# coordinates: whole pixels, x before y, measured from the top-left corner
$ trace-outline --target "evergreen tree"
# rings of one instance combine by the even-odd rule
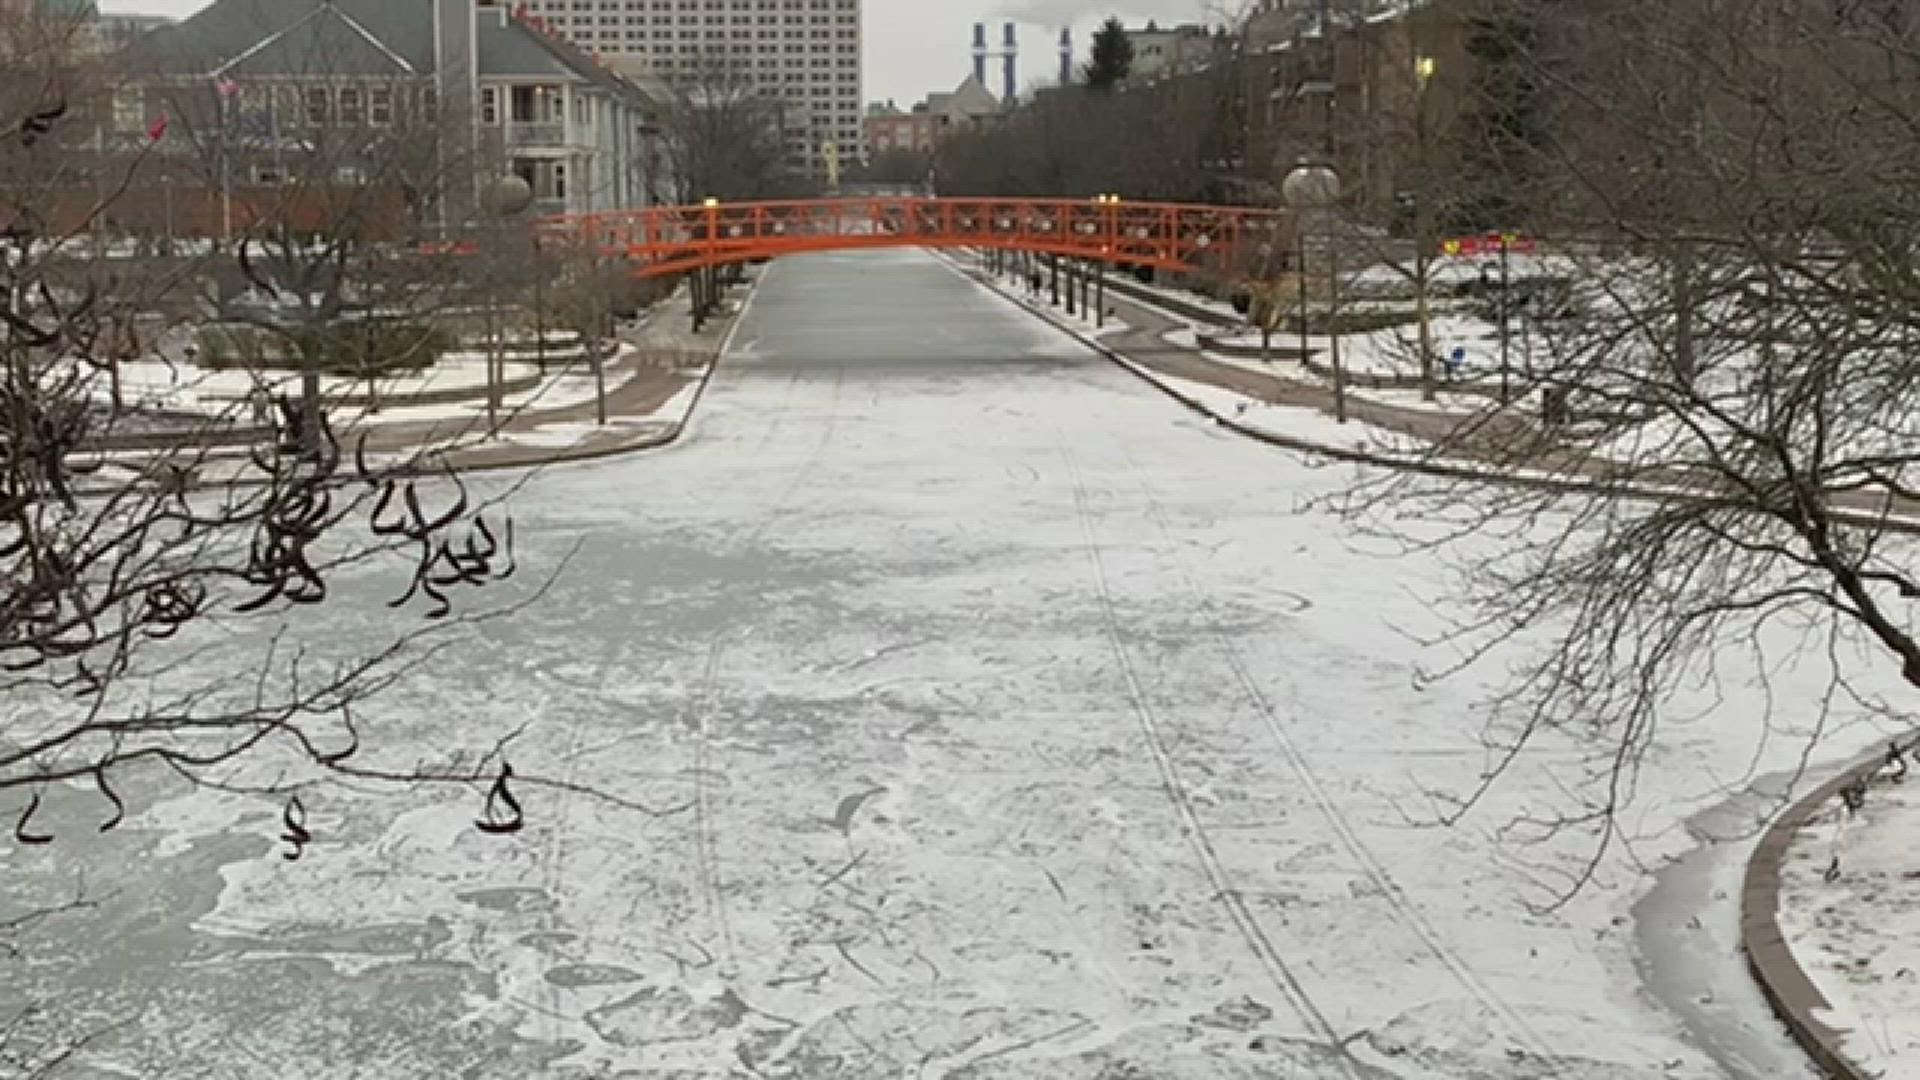
[[[1092,42],[1091,61],[1084,69],[1087,85],[1095,90],[1107,90],[1126,78],[1130,71],[1133,58],[1133,47],[1119,19],[1110,17],[1095,34]]]

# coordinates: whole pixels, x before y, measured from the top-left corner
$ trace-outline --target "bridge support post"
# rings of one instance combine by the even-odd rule
[[[1052,306],[1058,307],[1061,301],[1060,286],[1059,259],[1057,254],[1049,254],[1048,259],[1051,299]]]
[[[1065,313],[1070,317],[1076,315],[1076,260],[1069,258],[1065,262],[1066,278],[1066,296]]]
[[[1083,318],[1090,314],[1091,302],[1091,280],[1092,274],[1090,264],[1083,262],[1080,269],[1081,301],[1081,309]]]
[[[1096,315],[1096,329],[1103,329],[1106,315],[1105,294],[1104,284],[1106,267],[1104,260],[1096,262],[1095,277]]]

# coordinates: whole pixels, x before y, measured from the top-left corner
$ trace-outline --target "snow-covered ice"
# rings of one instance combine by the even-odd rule
[[[1789,671],[1670,728],[1639,774],[1631,851],[1615,848],[1588,889],[1554,912],[1533,911],[1587,846],[1501,842],[1493,831],[1519,811],[1553,805],[1584,759],[1577,732],[1544,741],[1462,826],[1431,827],[1432,793],[1468,790],[1487,764],[1479,703],[1505,661],[1435,685],[1416,676],[1446,660],[1413,643],[1443,625],[1447,565],[1359,540],[1315,502],[1354,474],[1230,434],[921,253],[884,252],[775,262],[680,443],[656,453],[543,472],[515,496],[525,591],[558,567],[550,592],[516,617],[460,628],[450,650],[362,711],[369,756],[394,764],[484,748],[512,729],[515,769],[617,795],[630,805],[528,784],[526,833],[503,840],[472,829],[480,793],[331,787],[308,793],[313,846],[297,864],[278,858],[279,803],[127,775],[130,827],[98,837],[99,801],[84,785],[52,791],[37,821],[62,837],[44,849],[0,844],[0,914],[68,895],[81,874],[102,902],[35,926],[0,986],[0,1015],[41,1000],[82,1028],[123,1022],[82,1055],[95,1075],[892,1078],[1359,1077],[1375,1080],[1708,1078],[1748,1074],[1705,1053],[1641,982],[1629,914],[1655,867],[1695,846],[1683,823],[1751,775],[1790,766],[1800,747],[1753,721],[1764,693],[1782,710],[1815,697],[1816,684]],[[381,635],[405,567],[356,567],[296,634],[334,650]],[[1879,736],[1854,725],[1828,757]]]

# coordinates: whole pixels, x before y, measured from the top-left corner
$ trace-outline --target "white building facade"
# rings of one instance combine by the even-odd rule
[[[862,0],[528,0],[525,9],[590,53],[639,60],[652,75],[664,81],[696,77],[701,70],[720,63],[751,79],[758,92],[781,103],[786,123],[788,166],[821,175],[830,154],[849,164],[863,154]]]

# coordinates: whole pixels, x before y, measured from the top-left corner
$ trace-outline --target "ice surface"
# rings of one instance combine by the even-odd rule
[[[278,858],[279,802],[124,776],[130,827],[97,837],[98,801],[82,784],[51,791],[42,819],[62,840],[28,851],[0,838],[0,915],[68,895],[80,877],[104,902],[35,928],[0,984],[0,1016],[38,1000],[82,1030],[124,1021],[83,1055],[98,1074],[338,1077],[1044,1077],[1689,1078],[1730,1076],[1642,986],[1628,914],[1654,867],[1694,846],[1682,823],[1749,774],[1788,766],[1800,748],[1757,724],[1764,691],[1734,680],[1719,706],[1667,731],[1639,778],[1631,849],[1615,847],[1590,888],[1556,912],[1532,912],[1587,846],[1502,843],[1493,831],[1517,812],[1561,801],[1591,751],[1577,731],[1543,742],[1464,824],[1432,827],[1433,792],[1464,792],[1488,764],[1478,703],[1514,655],[1437,685],[1415,677],[1447,659],[1413,643],[1443,626],[1449,563],[1358,541],[1313,502],[1353,474],[1226,433],[918,252],[791,259],[773,264],[684,440],[660,452],[544,472],[514,497],[525,591],[578,547],[547,595],[516,618],[463,628],[446,653],[363,712],[370,757],[399,765],[484,749],[513,729],[515,769],[618,796],[621,801],[526,783],[527,832],[502,840],[473,829],[481,792],[331,786],[308,794],[313,847],[297,864]],[[299,632],[322,650],[379,638],[404,566],[365,566]],[[1766,687],[1780,710],[1814,699],[1814,677],[1784,671]]]

